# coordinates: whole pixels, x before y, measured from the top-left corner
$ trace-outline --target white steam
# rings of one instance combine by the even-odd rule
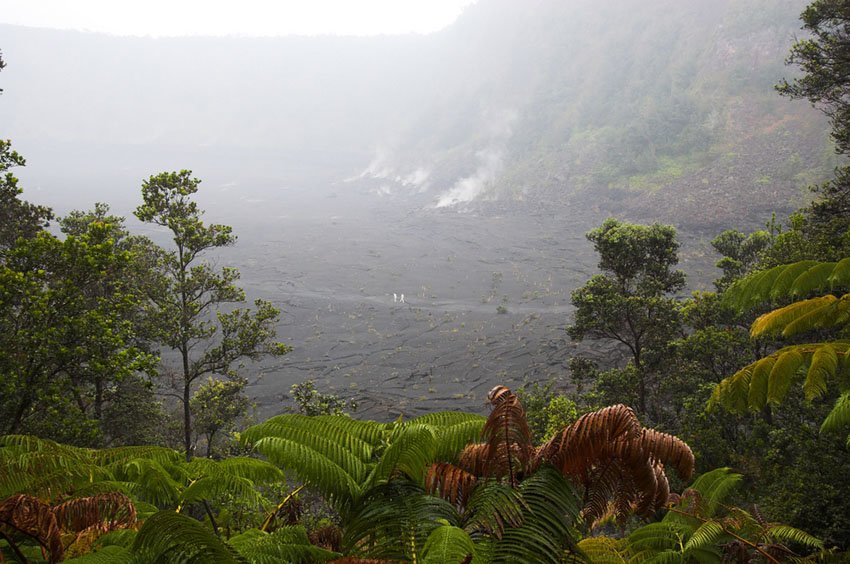
[[[457,181],[450,189],[438,196],[436,208],[446,207],[469,202],[478,199],[487,189],[493,185],[504,166],[504,158],[507,142],[513,133],[513,126],[518,116],[517,112],[513,110],[502,110],[488,117],[489,141],[486,147],[476,152],[478,163],[476,170],[472,174]]]

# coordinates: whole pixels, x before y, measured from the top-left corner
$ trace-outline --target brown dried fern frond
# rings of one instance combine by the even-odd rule
[[[81,532],[94,526],[102,526],[104,532],[122,528],[129,528],[135,525],[137,516],[134,504],[127,496],[119,492],[111,492],[88,497],[73,499],[54,507],[53,510],[59,525],[63,530],[74,532]]]
[[[509,476],[512,484],[516,485],[516,475],[526,473],[534,451],[532,436],[524,409],[518,397],[511,390],[504,386],[495,386],[488,395],[493,408],[483,428],[482,435],[484,442],[491,446],[488,452],[487,469],[485,475],[495,477]]]
[[[426,472],[425,483],[426,491],[431,494],[437,493],[442,498],[457,506],[465,505],[472,490],[479,481],[475,475],[463,469],[448,463],[433,463]]]
[[[536,463],[546,462],[556,467],[565,475],[583,483],[589,470],[612,456],[612,446],[620,441],[630,440],[640,435],[641,428],[632,408],[619,404],[586,414],[554,436],[537,451]]]
[[[463,469],[472,474],[479,477],[487,475],[488,464],[490,457],[490,445],[485,443],[471,443],[462,450],[459,456],[459,466]]]
[[[64,551],[60,529],[55,515],[50,505],[32,496],[24,494],[18,494],[0,502],[0,526],[35,539],[49,554],[48,561],[51,563],[61,561]]]
[[[694,472],[695,460],[692,450],[686,443],[677,437],[647,428],[643,428],[639,438],[632,443],[632,447],[640,452],[649,454],[652,458],[676,469],[678,475],[684,480],[688,480]]]

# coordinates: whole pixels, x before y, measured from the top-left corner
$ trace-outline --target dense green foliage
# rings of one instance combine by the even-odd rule
[[[167,228],[172,235],[174,250],[158,252],[156,265],[161,286],[149,296],[155,306],[158,330],[156,340],[179,353],[181,382],[177,385],[183,406],[183,424],[184,446],[187,458],[192,457],[192,430],[191,392],[193,383],[203,376],[213,374],[234,377],[233,364],[240,359],[257,359],[265,355],[284,355],[289,347],[275,341],[275,325],[280,312],[265,300],[255,300],[256,312],[244,309],[222,310],[220,305],[244,302],[245,292],[235,284],[240,274],[235,268],[224,268],[218,271],[210,264],[200,260],[204,251],[234,244],[235,238],[230,227],[216,224],[206,225],[201,220],[202,212],[190,197],[198,190],[199,180],[191,177],[191,171],[184,170],[150,177],[142,186],[142,204],[134,212],[140,220]]]
[[[609,218],[598,228],[590,231],[587,235],[600,257],[599,268],[603,273],[593,277],[584,286],[572,292],[571,301],[575,307],[574,322],[567,330],[572,339],[581,340],[587,337],[609,339],[619,342],[627,348],[631,356],[630,362],[637,385],[637,406],[642,413],[647,412],[650,380],[647,364],[646,352],[662,345],[677,332],[679,321],[675,303],[668,295],[684,288],[685,278],[683,272],[672,269],[678,261],[676,233],[674,227],[661,225],[644,226],[620,222]]]

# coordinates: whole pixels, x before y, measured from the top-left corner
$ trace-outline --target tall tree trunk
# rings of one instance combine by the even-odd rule
[[[191,381],[189,369],[188,347],[184,346],[181,350],[183,365],[184,388],[183,393],[184,420],[183,424],[184,428],[184,443],[186,460],[190,461],[192,457],[191,448],[191,414],[190,403]]]

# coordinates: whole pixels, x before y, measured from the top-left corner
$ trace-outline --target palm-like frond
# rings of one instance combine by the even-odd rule
[[[205,458],[195,458],[187,464],[187,472],[190,477],[230,475],[248,479],[258,484],[271,483],[283,480],[285,475],[277,466],[256,458],[244,457],[231,457],[219,461]]]
[[[132,553],[150,555],[150,561],[163,562],[181,562],[203,564],[228,564],[247,563],[246,559],[212,533],[198,521],[171,511],[162,511],[148,518],[140,530],[131,549]]]
[[[186,478],[181,466],[167,462],[161,463],[155,460],[136,458],[128,461],[114,470],[117,479],[130,483],[131,492],[134,496],[158,506],[174,506],[179,503]]]
[[[219,461],[197,457],[184,466],[190,482],[182,493],[182,503],[190,503],[218,498],[225,495],[233,496],[250,505],[263,507],[269,503],[257,489],[258,485],[282,481],[284,477],[283,472],[272,464],[258,459],[243,457],[234,457]]]
[[[178,452],[172,449],[156,446],[126,446],[120,447],[101,449],[91,451],[91,458],[93,462],[100,465],[109,466],[122,464],[134,459],[146,459],[153,460],[162,464],[170,463],[172,464],[177,463],[182,459],[182,455]]]
[[[345,417],[334,416],[326,417],[312,417],[296,414],[287,414],[274,417],[260,424],[250,427],[239,435],[243,443],[255,444],[260,440],[267,437],[278,437],[288,439],[333,456],[331,443],[336,446],[336,452],[343,451],[366,465],[371,460],[375,446],[380,444],[381,433],[386,427],[382,425],[378,429],[370,425],[364,426],[358,421]],[[350,467],[352,463],[344,463],[344,467]],[[361,436],[371,439],[371,441],[364,440]]]
[[[629,549],[631,553],[648,555],[671,550],[678,551],[691,533],[691,529],[683,524],[663,521],[647,524],[633,531],[628,537]]]
[[[724,294],[724,304],[741,312],[759,304],[774,301],[786,297],[804,297],[814,292],[828,292],[850,286],[850,257],[837,262],[802,261],[788,265],[782,265],[752,275],[734,283]]]
[[[845,386],[850,368],[850,341],[841,340],[829,342],[787,346],[743,368],[733,375],[721,381],[715,389],[709,402],[709,408],[719,405],[734,413],[743,413],[750,409],[759,410],[768,403],[777,404],[783,400],[798,373],[808,365],[802,385],[807,399],[814,399],[821,396],[827,391],[829,380],[835,381],[841,388]]]
[[[832,295],[822,296],[800,301],[764,314],[757,318],[751,326],[750,332],[753,337],[770,334],[788,337],[817,328],[826,328],[846,325],[848,312],[850,308],[850,293],[839,299]]]
[[[108,471],[91,462],[91,450],[63,445],[48,440],[22,435],[8,435],[0,437],[0,499],[16,493],[27,493],[47,499],[52,499],[83,484],[98,479],[105,479],[109,477]]]
[[[732,472],[727,468],[719,468],[701,476],[682,494],[678,501],[670,506],[670,510],[662,521],[644,526],[632,532],[628,538],[629,551],[632,558],[640,562],[672,561],[724,563],[730,549],[736,551],[735,560],[751,561],[752,556],[783,555],[770,561],[784,561],[797,556],[780,542],[795,539],[817,548],[823,547],[819,540],[801,531],[786,526],[767,523],[740,508],[723,506],[721,502],[740,481],[741,476]]]
[[[692,513],[696,513],[709,518],[715,517],[721,505],[741,482],[743,475],[733,472],[729,468],[721,467],[699,476],[682,496],[679,506]],[[677,521],[682,519],[681,513],[671,512],[665,516],[665,521]]]
[[[255,483],[249,479],[227,474],[202,477],[193,482],[182,492],[181,503],[192,503],[220,498],[225,495],[229,495],[250,506],[257,507],[263,507],[268,504],[267,500],[257,491]]]
[[[690,537],[684,547],[685,551],[719,544],[720,539],[726,534],[722,524],[717,521],[709,520],[699,525]]]
[[[361,490],[360,482],[350,473],[349,469],[362,478],[366,468],[352,455],[345,457],[345,452],[328,442],[330,452],[336,455],[336,460],[325,453],[293,440],[275,436],[270,436],[257,440],[254,447],[272,462],[295,472],[298,478],[315,488],[338,510],[342,511],[357,498]]]

